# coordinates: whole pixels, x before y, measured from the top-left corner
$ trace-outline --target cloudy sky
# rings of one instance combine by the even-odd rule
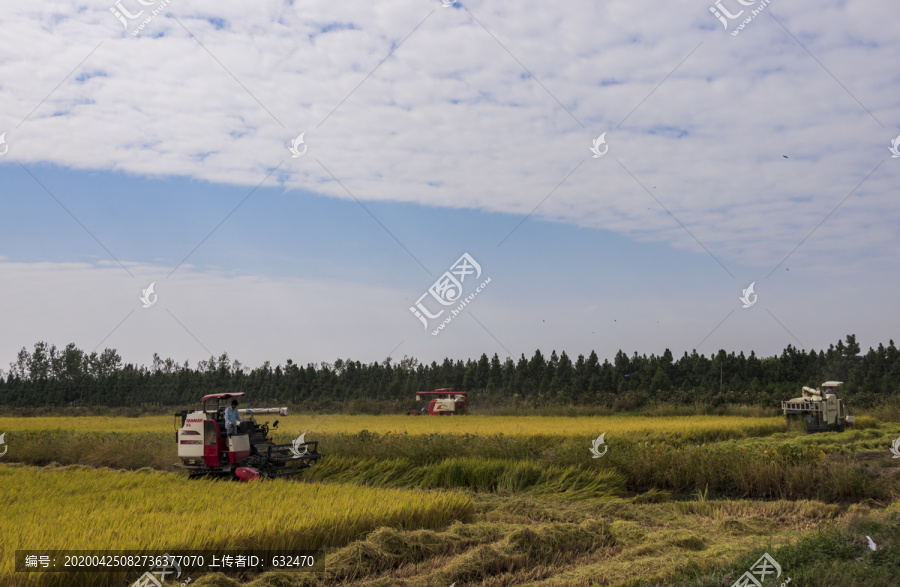
[[[38,340],[90,350],[115,347],[127,361],[148,364],[153,354],[195,362],[225,352],[245,364],[398,359],[407,354],[425,361],[566,350],[570,355],[632,353],[741,351],[776,355],[788,344],[818,350],[853,332],[865,348],[898,337],[900,206],[897,202],[900,144],[900,44],[895,3],[884,0],[759,1],[739,0],[513,2],[414,0],[225,3],[188,0],[48,1],[5,4],[0,41],[0,368]]]

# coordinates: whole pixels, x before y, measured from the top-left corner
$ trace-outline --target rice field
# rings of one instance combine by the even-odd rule
[[[46,548],[194,550],[216,548],[322,549],[328,570],[290,575],[266,574],[252,579],[205,575],[193,582],[198,587],[320,587],[339,585],[427,587],[433,585],[585,585],[710,587],[729,584],[765,550],[776,549],[790,576],[823,575],[799,550],[839,541],[845,567],[866,578],[868,587],[892,587],[891,566],[900,543],[896,496],[900,491],[900,466],[886,449],[900,432],[900,425],[865,421],[849,432],[810,435],[786,429],[782,418],[687,416],[516,417],[475,415],[461,417],[309,415],[282,416],[274,440],[287,443],[301,432],[319,443],[325,459],[298,478],[251,484],[197,481],[166,472],[175,460],[174,416],[0,418],[8,450],[0,464],[0,533],[0,585],[48,587],[126,586],[135,577],[76,577],[61,575],[26,576],[11,571],[15,549]],[[603,458],[593,459],[589,447],[602,432],[609,450]],[[870,557],[864,535],[872,535],[880,549]],[[239,512],[240,526],[231,523],[229,509]],[[810,531],[840,528],[835,537]]]
[[[123,433],[136,433],[157,432],[174,430],[175,416],[149,416],[136,418],[120,417],[88,416],[86,417],[23,417],[19,418],[5,417],[0,417],[0,433],[6,432],[68,430],[83,432]]]
[[[377,434],[392,433],[415,435],[438,434],[462,434],[524,436],[585,436],[593,438],[604,432],[607,436],[634,437],[651,435],[658,438],[673,437],[702,437],[719,438],[765,435],[785,430],[784,418],[750,418],[735,416],[684,416],[660,418],[637,416],[575,417],[513,416],[492,416],[476,415],[443,417],[394,415],[382,416],[360,415],[312,415],[300,414],[283,417],[270,415],[260,416],[258,422],[280,420],[278,431],[283,434],[296,434],[302,431],[308,432],[311,438],[318,434],[354,434],[365,430]],[[150,432],[169,432],[175,430],[175,416],[151,416],[138,418],[90,416],[72,418],[54,417],[0,418],[0,432],[52,430],[73,430],[82,432],[127,433]]]
[[[182,477],[151,470],[120,471],[79,466],[38,468],[20,465],[0,465],[0,559],[0,585],[73,585],[72,576],[32,573],[30,579],[14,571],[13,556],[17,549],[90,549],[129,550],[152,549],[237,549],[306,550],[342,546],[382,525],[407,529],[438,528],[472,515],[472,499],[458,492],[429,492],[400,489],[375,489],[356,485],[321,483],[311,484],[277,480],[264,483],[236,483],[186,480]],[[103,585],[96,576],[83,584]]]

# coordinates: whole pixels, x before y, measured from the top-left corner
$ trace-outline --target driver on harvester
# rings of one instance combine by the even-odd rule
[[[238,425],[242,422],[240,414],[237,407],[238,405],[238,400],[232,400],[230,407],[226,408],[224,416],[225,420],[227,433],[230,435],[236,434]]]

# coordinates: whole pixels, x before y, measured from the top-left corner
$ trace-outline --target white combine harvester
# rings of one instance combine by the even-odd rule
[[[835,393],[836,388],[844,382],[836,381],[827,381],[818,388],[803,387],[801,397],[781,402],[788,426],[792,420],[803,419],[808,432],[836,431],[843,431],[856,420]]]

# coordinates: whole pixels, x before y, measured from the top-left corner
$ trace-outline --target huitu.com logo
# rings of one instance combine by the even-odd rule
[[[7,132],[3,132],[5,133],[0,134],[0,157],[4,156],[8,151],[9,147],[6,143],[5,137]]]
[[[782,575],[782,569],[778,562],[770,555],[766,552],[754,564],[749,571],[745,572],[731,587],[760,587],[770,578],[769,575],[773,575],[772,579],[777,580]],[[789,577],[786,582],[782,583],[782,586],[786,586],[791,580]]]
[[[604,436],[605,438],[605,432],[596,439],[592,440],[592,447],[588,450],[593,454],[592,458],[599,458],[605,455],[608,450],[608,446],[605,443]],[[602,445],[603,450],[601,453],[599,449]]]
[[[299,435],[293,442],[290,451],[294,456],[293,458],[300,458],[308,454],[308,446],[305,445],[305,432]],[[302,451],[300,450],[302,445]]]
[[[301,132],[299,136],[292,140],[289,150],[292,153],[291,158],[298,158],[304,155],[307,151],[307,146],[304,142],[305,131]],[[302,151],[298,150],[301,145],[302,147]]]
[[[171,0],[132,0],[138,4],[145,7],[154,7],[141,23],[134,28],[131,32],[131,36],[136,36],[158,15],[163,12],[163,9],[171,3]],[[108,9],[123,26],[123,30],[128,30],[129,26],[136,24],[136,21],[144,14],[144,10],[140,9],[135,14],[123,5],[123,0],[119,0]]]
[[[599,158],[603,156],[607,153],[609,147],[606,143],[605,138],[606,132],[603,132],[598,138],[594,140],[592,146],[590,150],[593,154],[593,158]],[[602,152],[600,149],[601,144],[603,147]]]
[[[756,303],[758,297],[754,290],[755,282],[752,282],[748,288],[742,290],[742,295],[739,299],[743,302],[743,308],[748,308],[752,306]]]
[[[753,20],[760,14],[772,0],[727,0],[729,3],[734,2],[742,6],[747,7],[755,6],[746,17],[738,24],[734,28],[731,32],[731,36],[736,36]],[[725,30],[728,31],[731,21],[735,21],[745,14],[745,9],[739,9],[736,13],[731,11],[723,5],[726,0],[717,0],[713,6],[709,7],[709,11],[722,23]]]
[[[892,448],[889,449],[894,456],[891,458],[900,458],[900,436],[892,442]],[[2,435],[0,435],[0,442],[2,442]]]
[[[482,272],[481,266],[468,253],[464,253],[451,267],[448,271],[441,275],[435,283],[416,301],[415,306],[409,308],[427,331],[429,327],[429,319],[433,320],[438,319],[443,315],[448,306],[456,306],[431,334],[436,336],[490,283],[491,278],[487,278],[479,285],[475,285]],[[433,313],[428,309],[423,301],[430,295],[432,301],[436,302],[445,308]],[[470,292],[463,298],[464,291]]]
[[[156,303],[158,296],[154,292],[155,282],[152,282],[148,288],[142,290],[142,296],[138,299],[145,304],[141,307],[148,308],[152,306]]]
[[[889,149],[892,154],[892,158],[900,158],[900,134],[898,137],[892,141],[892,145]],[[3,135],[0,135],[1,140]]]

